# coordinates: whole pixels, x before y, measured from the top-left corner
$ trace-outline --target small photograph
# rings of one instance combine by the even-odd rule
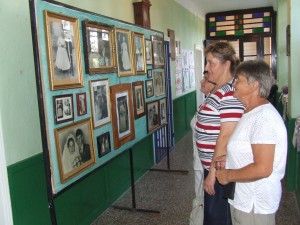
[[[165,94],[165,76],[164,71],[155,71],[154,74],[154,90],[155,96],[160,96]]]
[[[54,111],[55,123],[57,124],[65,122],[74,120],[73,98],[73,96],[72,94],[69,94],[65,95],[53,96],[54,107]]]
[[[152,50],[152,44],[151,40],[146,39],[145,41],[146,45],[145,43],[146,53],[146,64],[151,65],[153,64],[152,57],[152,53],[153,55]]]
[[[118,75],[119,77],[133,75],[134,70],[133,66],[132,47],[131,32],[128,30],[117,28],[115,31],[116,45],[117,53],[118,71]]]
[[[136,74],[145,74],[146,72],[146,65],[145,46],[145,39],[143,34],[135,33],[133,33],[133,50],[135,57],[135,70]]]
[[[152,101],[147,103],[147,127],[148,133],[154,131],[157,127],[158,129],[160,121],[159,116],[159,101]]]
[[[153,77],[152,73],[152,69],[148,69],[147,72],[147,78],[149,79]]]
[[[162,37],[154,35],[151,36],[152,41],[153,51],[153,68],[164,68],[165,59],[164,58],[164,41]]]
[[[146,97],[149,98],[153,96],[154,96],[154,95],[153,80],[151,79],[152,80],[147,80],[145,81],[146,85],[145,84],[146,88]]]
[[[101,157],[102,157],[111,151],[111,150],[110,133],[108,132],[105,133],[97,137],[98,154],[99,159]]]
[[[96,80],[90,81],[91,102],[92,106],[93,124],[94,128],[101,126],[110,122],[111,120],[110,100],[109,81],[108,79],[104,79],[102,80]]]
[[[80,116],[87,114],[87,106],[86,93],[84,92],[82,93],[78,93],[76,94],[77,110],[77,115]]]
[[[130,125],[129,108],[129,104],[128,93],[118,93],[116,96],[117,105],[117,109],[118,127],[118,135],[120,138],[125,136],[129,134],[130,132]]]
[[[132,83],[133,96],[134,104],[134,113],[135,119],[139,118],[145,115],[145,107],[144,90],[144,82],[142,81],[137,81]]]
[[[167,113],[166,113],[167,111],[166,98],[162,98],[164,99],[160,99],[159,101],[160,121],[160,125],[163,125],[167,123]]]

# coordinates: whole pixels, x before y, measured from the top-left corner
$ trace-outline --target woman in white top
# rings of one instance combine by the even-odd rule
[[[257,224],[270,225],[275,225],[275,214],[279,206],[282,191],[281,188],[281,180],[284,176],[286,163],[287,147],[287,135],[286,128],[282,119],[277,111],[267,99],[272,83],[269,65],[262,61],[245,61],[236,69],[237,79],[234,85],[236,89],[234,96],[238,98],[246,107],[245,112],[229,140],[227,147],[226,169],[222,168],[220,161],[225,159],[218,159],[216,176],[220,183],[225,185],[229,182],[236,182],[235,192],[233,200],[228,200],[231,206],[231,212],[233,225],[253,225]]]

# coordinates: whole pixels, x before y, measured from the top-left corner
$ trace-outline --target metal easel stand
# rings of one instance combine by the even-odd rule
[[[169,130],[168,123],[164,126],[166,126],[167,138],[166,137],[167,141],[166,140],[167,146],[166,145],[167,154],[167,169],[158,169],[154,168],[150,169],[150,171],[165,172],[175,172],[180,173],[184,175],[187,175],[189,171],[187,170],[178,170],[170,169],[170,155],[169,138]]]
[[[133,157],[133,155],[132,148],[129,149],[130,167],[130,171],[131,183],[132,201],[132,208],[127,207],[117,206],[113,205],[112,207],[116,209],[123,210],[133,211],[147,213],[159,214],[161,212],[156,210],[145,209],[137,208],[136,205],[135,187],[134,174]]]

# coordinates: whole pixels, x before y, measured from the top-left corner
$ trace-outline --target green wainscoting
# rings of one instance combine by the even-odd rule
[[[48,207],[47,192],[45,174],[43,154],[39,154],[22,161],[8,167],[8,177],[10,189],[12,210],[14,225],[51,225],[50,214]]]
[[[190,93],[185,95],[178,98],[173,101],[173,106],[174,126],[174,135],[175,143],[176,143],[191,130],[190,126],[190,122],[196,111],[196,91],[194,91]]]
[[[59,194],[54,198],[54,202],[57,222],[58,225],[88,225],[110,206],[126,191],[130,188],[130,175],[129,150],[121,154],[106,164],[94,171],[86,177]],[[43,155],[40,154],[17,163],[8,167],[8,174],[11,196],[14,225],[51,225],[50,213],[48,209],[48,205]],[[154,163],[152,136],[148,136],[133,147],[133,153],[135,180],[139,179]]]
[[[286,125],[287,125],[288,135],[288,153],[286,171],[286,185],[287,191],[295,191],[298,207],[300,207],[300,152],[299,154],[294,146],[293,147],[292,140],[293,136],[295,127],[295,124],[296,118],[287,118]]]

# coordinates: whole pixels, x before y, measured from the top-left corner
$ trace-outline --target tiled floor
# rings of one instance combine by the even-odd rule
[[[194,176],[192,168],[192,138],[190,132],[176,145],[174,150],[170,155],[171,170],[187,170],[189,174],[185,174],[178,172],[158,172],[154,171],[148,172],[135,184],[136,205],[136,210],[121,210],[112,207],[106,210],[92,225],[188,225],[192,202],[194,195]],[[300,216],[296,204],[295,194],[284,191],[281,203],[281,207],[276,216],[276,225],[300,225]],[[124,207],[132,209],[132,204],[131,189],[121,197],[114,205]],[[164,160],[153,168],[167,169],[166,160]],[[152,210],[160,212],[158,213],[140,212],[139,209]]]

